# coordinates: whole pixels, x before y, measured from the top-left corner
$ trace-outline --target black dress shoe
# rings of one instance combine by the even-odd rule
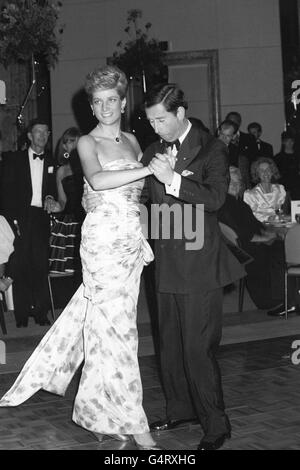
[[[230,439],[231,435],[229,431],[228,433],[223,434],[214,440],[209,440],[205,437],[201,440],[199,445],[196,450],[216,450],[222,447],[226,439]]]
[[[272,316],[276,316],[280,317],[285,316],[285,307],[283,304],[267,312],[267,315]],[[294,313],[298,312],[298,308],[295,306],[291,306],[287,308],[287,313]]]
[[[195,418],[190,418],[188,419],[168,420],[168,419],[157,421],[150,424],[150,429],[154,431],[160,431],[173,429],[181,425],[189,423],[193,424],[197,424],[200,422]]]

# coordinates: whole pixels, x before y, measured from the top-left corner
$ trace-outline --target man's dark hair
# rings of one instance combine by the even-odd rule
[[[217,132],[221,132],[219,131],[227,129],[231,127],[232,127],[234,131],[234,135],[235,134],[237,133],[239,128],[237,124],[233,121],[229,119],[224,119],[226,120],[222,121],[217,130]]]
[[[248,132],[250,132],[250,129],[256,129],[260,132],[262,132],[262,128],[261,124],[260,124],[257,122],[253,122],[249,123],[249,124],[247,128]]]
[[[30,121],[29,126],[28,124],[27,132],[31,133],[34,126],[37,125],[46,125],[48,128],[49,130],[49,125],[47,121],[41,118],[34,118],[34,119]]]
[[[176,84],[158,84],[147,92],[145,98],[144,102],[145,108],[148,108],[158,104],[163,104],[167,112],[171,112],[176,114],[179,107],[188,108],[187,100],[185,100],[184,93]]]
[[[242,121],[241,114],[239,112],[235,111],[229,111],[231,112],[227,113],[225,120],[231,120],[230,116],[237,118],[240,124],[238,125],[240,125]]]

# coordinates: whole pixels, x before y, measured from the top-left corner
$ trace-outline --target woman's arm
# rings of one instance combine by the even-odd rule
[[[88,136],[83,136],[79,139],[77,147],[82,166],[83,172],[88,182],[94,191],[116,188],[143,178],[152,174],[151,170],[147,167],[145,167],[127,170],[117,170],[107,171],[103,170],[99,162],[96,151],[96,144],[92,136],[86,135]]]
[[[57,170],[56,176],[56,180],[57,190],[58,199],[57,201],[53,199],[46,201],[44,206],[45,210],[49,213],[56,213],[61,212],[64,210],[67,200],[67,198],[65,192],[63,188],[62,181],[65,175],[65,168],[66,167],[62,166]]]
[[[60,211],[63,211],[65,207],[67,200],[67,198],[65,192],[63,188],[62,181],[64,177],[65,171],[64,167],[62,166],[57,170],[56,181],[57,185],[58,201],[60,207]]]

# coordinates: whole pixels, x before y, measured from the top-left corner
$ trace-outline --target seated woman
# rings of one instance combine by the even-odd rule
[[[265,229],[263,224],[257,220],[250,208],[244,201],[238,198],[242,184],[242,180],[239,169],[232,166],[230,169],[230,183],[225,203],[219,211],[218,216],[219,221],[231,227],[236,233],[238,237],[242,248],[253,257],[253,261],[245,266],[247,274],[246,283],[249,294],[258,309],[269,309],[276,308],[268,313],[272,315],[277,315],[284,314],[284,309],[282,304],[284,299],[284,248],[283,241],[277,238],[275,233]],[[288,303],[294,311],[296,301],[293,286],[289,290],[291,296]]]
[[[50,273],[71,273],[81,271],[80,257],[79,252],[81,227],[85,214],[81,204],[83,188],[83,175],[79,158],[76,148],[80,133],[78,129],[73,127],[66,130],[63,134],[59,142],[57,156],[59,166],[56,176],[58,199],[57,201],[51,201],[51,212],[54,213],[50,241]]]
[[[0,292],[6,291],[12,283],[13,281],[9,276],[5,276],[5,272],[6,264],[8,261],[10,256],[14,250],[13,244],[14,240],[14,234],[8,223],[4,217],[0,215]]]
[[[267,157],[261,157],[252,163],[251,168],[251,174],[253,182],[257,183],[255,187],[244,192],[244,201],[250,206],[255,217],[261,222],[267,222],[276,218],[276,210],[280,209],[284,203],[286,198],[286,192],[283,186],[272,182],[273,181],[277,181],[280,177],[278,169],[276,165],[272,159]]]

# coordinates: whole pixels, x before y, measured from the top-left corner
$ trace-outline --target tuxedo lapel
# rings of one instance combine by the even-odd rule
[[[23,178],[24,190],[24,194],[29,204],[31,203],[32,195],[32,182],[30,166],[28,149],[24,151],[23,166],[23,170],[21,174],[21,181]]]
[[[177,173],[181,174],[183,170],[187,168],[197,155],[202,147],[198,131],[192,127],[190,131],[181,145],[177,154],[177,159],[176,164],[174,169]]]
[[[42,202],[43,202],[47,193],[48,174],[48,165],[49,167],[48,157],[49,156],[45,155],[43,169],[42,189]]]

